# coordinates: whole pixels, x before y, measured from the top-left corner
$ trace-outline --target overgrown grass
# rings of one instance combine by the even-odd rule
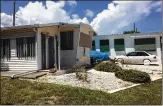
[[[146,104],[147,105],[159,105],[161,104],[162,94],[161,89],[162,87],[161,80],[158,80],[149,84],[145,84],[132,88],[122,91],[116,93],[110,94],[100,91],[91,90],[80,88],[62,85],[43,83],[39,83],[27,81],[26,80],[12,79],[2,77],[1,80],[1,104],[70,104],[83,105],[87,104],[98,105],[103,104],[108,105],[112,105],[119,104],[124,105],[128,104],[131,105],[135,104],[140,105]]]

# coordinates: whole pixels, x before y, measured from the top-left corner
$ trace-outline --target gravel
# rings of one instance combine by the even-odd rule
[[[134,69],[144,72],[148,73],[150,76],[152,81],[162,78],[162,66],[161,65],[159,66],[154,66],[150,65],[152,66],[137,65],[127,65],[126,67],[126,65],[122,68],[127,69]]]
[[[88,82],[84,82],[80,80],[77,79],[75,73],[61,75],[59,76],[48,75],[43,77],[39,77],[41,78],[37,79],[37,81],[45,82],[58,84],[69,85],[77,87],[82,87],[95,90],[101,90],[107,92],[109,92],[113,90],[134,85],[133,83],[124,81],[120,79],[116,78],[114,73],[104,72],[97,71],[93,69],[88,71]]]
[[[65,74],[57,76],[50,74],[47,75],[39,78],[34,81],[36,81],[50,83],[61,84],[66,85],[70,85],[76,87],[81,87],[90,89],[95,90],[100,90],[108,93],[112,93],[116,91],[122,90],[128,88],[139,85],[140,84],[135,84],[130,82],[124,81],[115,77],[115,74],[110,72],[105,72],[97,71],[93,69],[92,69],[88,71],[88,82],[84,82],[76,78],[76,74],[75,73]],[[152,66],[134,65],[128,65],[127,67],[125,66],[122,68],[129,69],[136,69],[140,71],[147,72],[150,76],[152,81],[162,78],[162,72],[160,67],[156,66]]]

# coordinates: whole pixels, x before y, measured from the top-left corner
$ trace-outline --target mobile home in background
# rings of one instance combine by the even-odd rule
[[[111,58],[115,58],[115,57],[120,55],[124,55],[130,52],[135,51],[146,51],[157,56],[157,58],[160,65],[161,63],[161,59],[162,43],[161,45],[162,33],[160,32],[151,32],[149,33],[144,33],[126,34],[119,34],[105,35],[101,35],[95,36],[93,37],[92,46],[92,50],[101,51],[99,52],[104,52],[108,53]]]

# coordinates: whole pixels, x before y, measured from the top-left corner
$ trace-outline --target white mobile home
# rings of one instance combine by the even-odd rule
[[[58,23],[54,23],[52,24],[44,24],[30,25],[18,26],[1,28],[0,43],[0,52],[1,60],[0,69],[3,70],[23,70],[25,71],[47,69],[55,67],[59,69],[63,67],[72,67],[76,64],[80,63],[80,60],[82,56],[86,56],[88,58],[87,63],[90,64],[89,51],[91,48],[92,37],[95,33],[91,26],[83,23],[77,24]]]
[[[105,35],[101,35],[95,36],[93,37],[92,48],[94,50],[103,52],[107,52],[111,58],[113,58],[118,55],[124,55],[129,52],[136,51],[146,51],[148,52],[156,55],[159,62],[160,64],[161,62],[161,52],[162,48],[161,39],[162,39],[161,34],[163,33],[159,32],[152,32],[150,33],[144,33],[126,34],[121,34]]]

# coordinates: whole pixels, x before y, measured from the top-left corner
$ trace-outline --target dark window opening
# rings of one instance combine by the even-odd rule
[[[162,37],[160,37],[160,42],[161,52],[162,50]]]
[[[100,51],[102,52],[106,52],[110,51],[109,44],[109,40],[100,40]]]
[[[124,39],[115,39],[114,41],[114,45],[115,51],[124,51],[125,49],[124,43]]]
[[[93,39],[92,44],[92,50],[95,50],[95,41]]]
[[[73,44],[74,46],[73,41],[73,31],[69,31],[67,32],[61,32],[60,39],[61,46],[61,50],[73,50],[74,49]]]
[[[4,60],[5,59],[7,59],[7,61],[10,60],[11,56],[11,52],[10,43],[10,39],[0,39],[0,58]]]
[[[17,52],[17,57],[20,59],[26,58],[25,59],[31,58],[31,59],[35,57],[36,53],[35,55],[35,37],[25,37],[23,38],[16,38],[16,46],[17,50],[16,48]]]
[[[147,53],[143,52],[137,52],[137,56],[149,56]]]
[[[139,45],[150,44],[155,44],[155,38],[142,38],[140,39],[135,39],[135,45]]]
[[[155,51],[156,50],[155,39],[156,38],[143,38],[139,39],[135,39],[134,41],[135,45],[135,50],[138,51]]]
[[[131,52],[126,55],[127,56],[136,56],[138,54],[135,52]]]

